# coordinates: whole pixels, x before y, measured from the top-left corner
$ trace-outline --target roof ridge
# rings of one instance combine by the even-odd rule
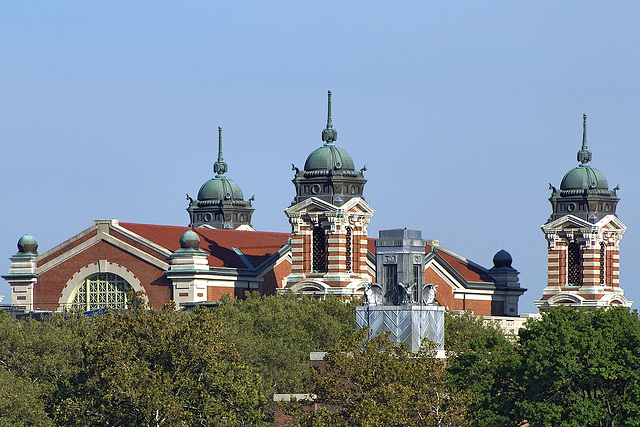
[[[488,271],[489,270],[485,267],[475,262],[456,253],[452,251],[441,246],[436,246],[436,250],[440,250],[442,251],[446,254],[468,265],[471,265],[481,269],[484,271]]]
[[[267,234],[284,235],[288,235],[291,233],[284,232],[266,231],[252,230],[254,231],[248,230],[226,229],[207,228],[195,228],[195,230],[209,230],[221,232],[241,232],[254,233]],[[158,224],[137,223],[129,222],[119,222],[119,225],[124,226],[128,225],[141,226],[145,226],[161,228],[172,228],[187,229],[191,229],[191,227],[187,226],[168,225]]]

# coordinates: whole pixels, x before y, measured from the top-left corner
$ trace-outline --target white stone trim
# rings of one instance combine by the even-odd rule
[[[73,275],[67,282],[58,301],[59,310],[69,307],[73,300],[76,291],[79,286],[85,279],[94,274],[101,273],[110,273],[115,274],[121,277],[137,292],[142,292],[145,301],[148,302],[148,298],[144,289],[139,279],[128,269],[118,264],[109,262],[108,260],[99,260],[98,262],[90,264],[82,268]]]

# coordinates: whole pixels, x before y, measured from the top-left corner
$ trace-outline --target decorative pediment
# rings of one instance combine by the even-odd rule
[[[357,197],[349,200],[341,206],[337,206],[315,197],[311,197],[286,209],[285,211],[288,216],[305,213],[320,212],[349,212],[367,215],[372,215],[375,211],[364,199]]]
[[[340,206],[340,210],[348,212],[352,212],[360,214],[371,215],[375,214],[375,210],[363,199],[358,197],[359,198],[353,198],[346,202],[344,205]]]
[[[627,228],[617,216],[613,215],[608,215],[604,217],[596,223],[591,223],[585,220],[572,215],[566,215],[542,226],[541,229],[546,233],[554,232],[558,230],[577,229],[585,231],[594,231],[605,228],[610,230],[614,230],[624,232]]]
[[[285,213],[289,216],[297,214],[313,212],[333,212],[338,210],[338,208],[332,204],[315,197],[311,197],[286,209],[285,208]]]
[[[117,219],[110,220],[96,220],[91,227],[87,229],[50,250],[38,256],[39,263],[38,274],[55,267],[81,252],[101,242],[105,242],[115,247],[162,269],[167,269],[169,265],[166,261],[171,254],[170,250],[152,242],[120,226]],[[125,239],[111,233],[111,229],[115,231]],[[147,251],[141,249],[131,242],[144,247]]]
[[[615,215],[608,215],[602,219],[595,225],[602,228],[606,228],[610,230],[622,231],[623,232],[627,230],[627,226]]]

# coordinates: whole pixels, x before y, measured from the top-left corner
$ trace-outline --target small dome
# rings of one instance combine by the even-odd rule
[[[512,263],[512,258],[510,254],[506,251],[505,250],[501,250],[495,254],[493,258],[493,261],[494,267],[498,268],[505,267],[511,267]]]
[[[33,253],[33,254],[37,253],[38,244],[36,239],[32,236],[28,234],[24,234],[19,240],[17,244],[18,249],[20,253]]]
[[[350,155],[343,149],[332,144],[326,144],[313,151],[307,158],[304,167],[304,171],[323,170],[347,170],[354,171],[355,169],[354,163]]]
[[[202,185],[198,193],[197,198],[199,202],[206,201],[242,200],[244,200],[242,191],[238,185],[232,180],[225,177],[216,177],[209,180]]]
[[[199,236],[193,230],[188,230],[184,233],[183,233],[179,240],[181,248],[186,249],[199,249],[200,240]]]
[[[597,189],[608,190],[608,184],[604,175],[598,170],[586,164],[582,164],[572,169],[565,174],[560,185],[560,190],[593,190]]]

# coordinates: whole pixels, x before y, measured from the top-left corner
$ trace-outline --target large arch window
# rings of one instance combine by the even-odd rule
[[[127,308],[127,294],[131,287],[125,279],[113,273],[97,273],[88,277],[78,286],[72,303],[71,308],[86,311],[108,307],[113,308]]]
[[[575,242],[571,242],[568,246],[567,260],[568,276],[568,285],[575,286],[580,286],[582,281],[581,256],[580,249],[579,245]]]

